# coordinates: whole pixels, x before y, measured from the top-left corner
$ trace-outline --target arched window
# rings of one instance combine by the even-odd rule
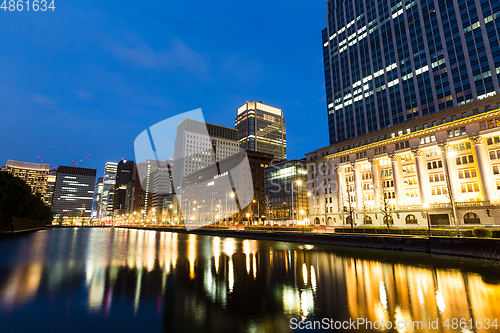
[[[333,218],[329,217],[328,217],[326,226],[327,225],[332,225],[332,219]]]
[[[417,220],[415,216],[416,215],[411,214],[406,216],[406,224],[418,224]]]
[[[320,220],[317,216],[315,219],[315,224],[320,224]]]
[[[351,225],[352,221],[353,221],[351,216],[348,216],[346,219],[346,224]]]
[[[477,214],[470,212],[464,215],[464,224],[481,224],[480,219]]]
[[[387,220],[389,222],[388,224],[391,225],[393,224],[393,220],[392,216],[384,216],[383,221],[384,221],[384,225],[388,225],[387,224]]]
[[[370,216],[365,216],[364,219],[364,224],[366,225],[370,225],[372,224],[372,220]]]

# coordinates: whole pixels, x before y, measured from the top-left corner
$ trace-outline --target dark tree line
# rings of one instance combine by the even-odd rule
[[[21,178],[14,176],[8,172],[0,171],[0,224],[8,223],[13,218],[22,218],[38,220],[50,221],[52,217],[51,209],[45,205],[40,195],[38,194],[32,194],[30,186],[24,182]]]

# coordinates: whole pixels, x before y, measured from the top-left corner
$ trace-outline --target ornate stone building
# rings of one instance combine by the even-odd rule
[[[500,224],[500,97],[494,97],[452,108],[446,111],[413,120],[391,128],[319,149],[307,154],[307,163],[310,216],[311,223],[331,225],[351,224],[351,219],[357,225],[369,224],[382,225],[387,221],[396,225],[425,226],[429,223],[433,225],[455,225],[455,219],[461,225],[485,225]]]

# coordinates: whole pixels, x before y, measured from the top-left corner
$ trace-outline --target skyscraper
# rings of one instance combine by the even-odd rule
[[[93,195],[97,170],[85,168],[66,166],[58,166],[52,208],[56,218],[60,216],[67,217],[91,217]]]
[[[117,169],[116,180],[114,188],[113,201],[113,215],[119,214],[123,214],[126,212],[125,205],[126,194],[127,184],[131,182],[133,173],[133,169],[134,161],[122,159],[118,164]]]
[[[112,214],[113,204],[113,199],[118,163],[112,162],[107,162],[105,165],[103,184],[103,191],[101,199],[100,213],[100,217],[108,216]]]
[[[259,102],[247,102],[237,110],[237,116],[235,122],[235,127],[238,132],[238,141],[241,148],[255,151],[270,154],[279,159],[286,159],[286,128],[285,121],[282,110]]]
[[[99,177],[95,185],[94,190],[93,196],[92,207],[91,218],[95,218],[100,216],[100,208],[103,189],[103,177]]]
[[[352,0],[338,1],[329,0],[327,4],[327,26],[322,33],[330,144],[357,137],[447,109],[494,95],[499,92],[500,56],[499,36],[500,26],[500,2],[484,0],[478,1],[452,0],[435,2],[430,0],[412,1],[396,1]]]

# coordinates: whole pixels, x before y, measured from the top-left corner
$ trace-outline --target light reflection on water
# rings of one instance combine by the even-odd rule
[[[54,332],[71,330],[75,332],[98,331],[156,331],[179,332],[199,331],[208,332],[288,332],[291,317],[306,320],[365,318],[371,321],[423,321],[452,318],[476,319],[481,318],[500,318],[500,277],[497,263],[408,253],[331,247],[137,230],[117,229],[69,229],[56,229],[0,238],[0,310],[1,332],[34,331],[46,328]],[[453,332],[440,325],[438,330],[423,330],[423,332]],[[38,320],[26,320],[36,313]]]

